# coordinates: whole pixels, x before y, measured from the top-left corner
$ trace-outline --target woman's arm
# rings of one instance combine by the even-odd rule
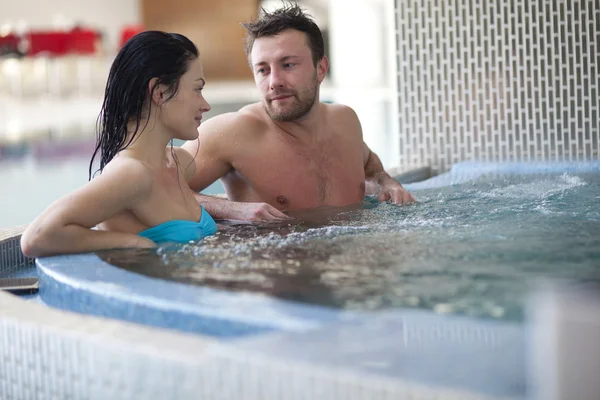
[[[144,165],[134,160],[124,159],[79,189],[57,200],[45,210],[28,226],[21,238],[21,249],[26,256],[34,258],[59,254],[85,252],[111,248],[150,247],[156,246],[153,242],[134,234],[92,230],[91,228],[126,210],[131,210],[150,193],[153,181],[150,173]]]

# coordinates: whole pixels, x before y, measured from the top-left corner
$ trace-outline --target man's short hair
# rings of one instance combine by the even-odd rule
[[[241,24],[247,31],[245,42],[245,52],[249,59],[254,42],[257,38],[273,36],[278,34],[285,30],[293,29],[306,33],[311,51],[313,60],[315,66],[323,58],[325,53],[323,37],[321,31],[310,15],[306,14],[297,4],[290,3],[270,13],[263,8],[259,17],[254,21]]]

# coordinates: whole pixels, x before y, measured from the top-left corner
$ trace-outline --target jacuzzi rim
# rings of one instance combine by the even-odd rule
[[[40,298],[48,304],[53,304],[52,296],[63,294],[65,290],[80,290],[106,300],[112,299],[119,300],[129,306],[142,305],[152,307],[158,311],[183,313],[199,318],[215,318],[283,331],[300,331],[315,328],[323,323],[355,318],[363,313],[287,301],[251,292],[235,292],[203,286],[199,286],[150,277],[114,266],[102,260],[94,252],[85,254],[65,255],[36,259],[36,266],[40,280]]]

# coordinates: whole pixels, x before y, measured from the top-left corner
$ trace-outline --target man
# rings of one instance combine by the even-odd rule
[[[366,194],[377,194],[380,201],[391,201],[398,204],[413,202],[412,196],[396,181],[385,172],[379,159],[363,141],[360,122],[354,111],[347,106],[326,104],[319,101],[319,88],[328,70],[328,61],[324,54],[323,40],[319,27],[296,5],[284,7],[271,13],[264,12],[258,20],[243,25],[247,30],[246,53],[263,101],[245,107],[237,112],[219,115],[209,120],[199,128],[199,140],[186,143],[183,147],[195,157],[196,171],[190,182],[192,189],[200,191],[220,178],[232,203],[198,194],[198,201],[216,218],[246,219],[252,220],[286,218],[285,211],[312,208],[320,206],[343,206],[360,203]]]

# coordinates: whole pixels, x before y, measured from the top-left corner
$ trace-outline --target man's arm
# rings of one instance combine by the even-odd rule
[[[230,159],[229,149],[231,134],[242,128],[236,119],[238,113],[227,113],[212,118],[200,126],[198,140],[186,142],[182,147],[193,159],[193,163],[190,173],[186,173],[186,178],[192,190],[197,192],[195,196],[199,204],[204,207],[209,214],[217,219],[248,220],[254,221],[263,220],[285,219],[289,217],[274,207],[266,203],[234,202],[223,198],[205,195],[198,193],[233,169]]]
[[[192,170],[192,174],[187,173],[186,178],[191,189],[196,192],[200,192],[232,170],[233,168],[228,158],[227,147],[227,141],[230,136],[228,133],[235,128],[235,113],[228,113],[214,117],[203,123],[198,129],[199,135],[197,140],[185,142],[181,147],[184,150],[191,156],[193,161]]]
[[[366,194],[370,194],[377,195],[378,201],[386,201],[390,200],[394,203],[399,204],[403,204],[410,203],[415,201],[408,191],[398,182],[386,173],[378,156],[373,152],[369,148],[362,138],[362,129],[359,118],[352,108],[348,107],[342,108],[347,112],[346,117],[348,121],[351,121],[352,127],[359,133],[362,144],[361,150],[362,154],[365,176]]]
[[[399,204],[403,204],[415,202],[411,194],[397,181],[391,177],[385,171],[379,158],[363,141],[363,147],[362,149],[365,173],[365,179],[368,193],[377,195],[379,201],[386,201],[390,200],[394,203]]]
[[[199,204],[215,219],[224,219],[246,221],[254,221],[273,220],[288,219],[291,218],[274,207],[266,203],[252,202],[235,202],[227,199],[214,196],[210,196],[197,193],[195,197]]]

